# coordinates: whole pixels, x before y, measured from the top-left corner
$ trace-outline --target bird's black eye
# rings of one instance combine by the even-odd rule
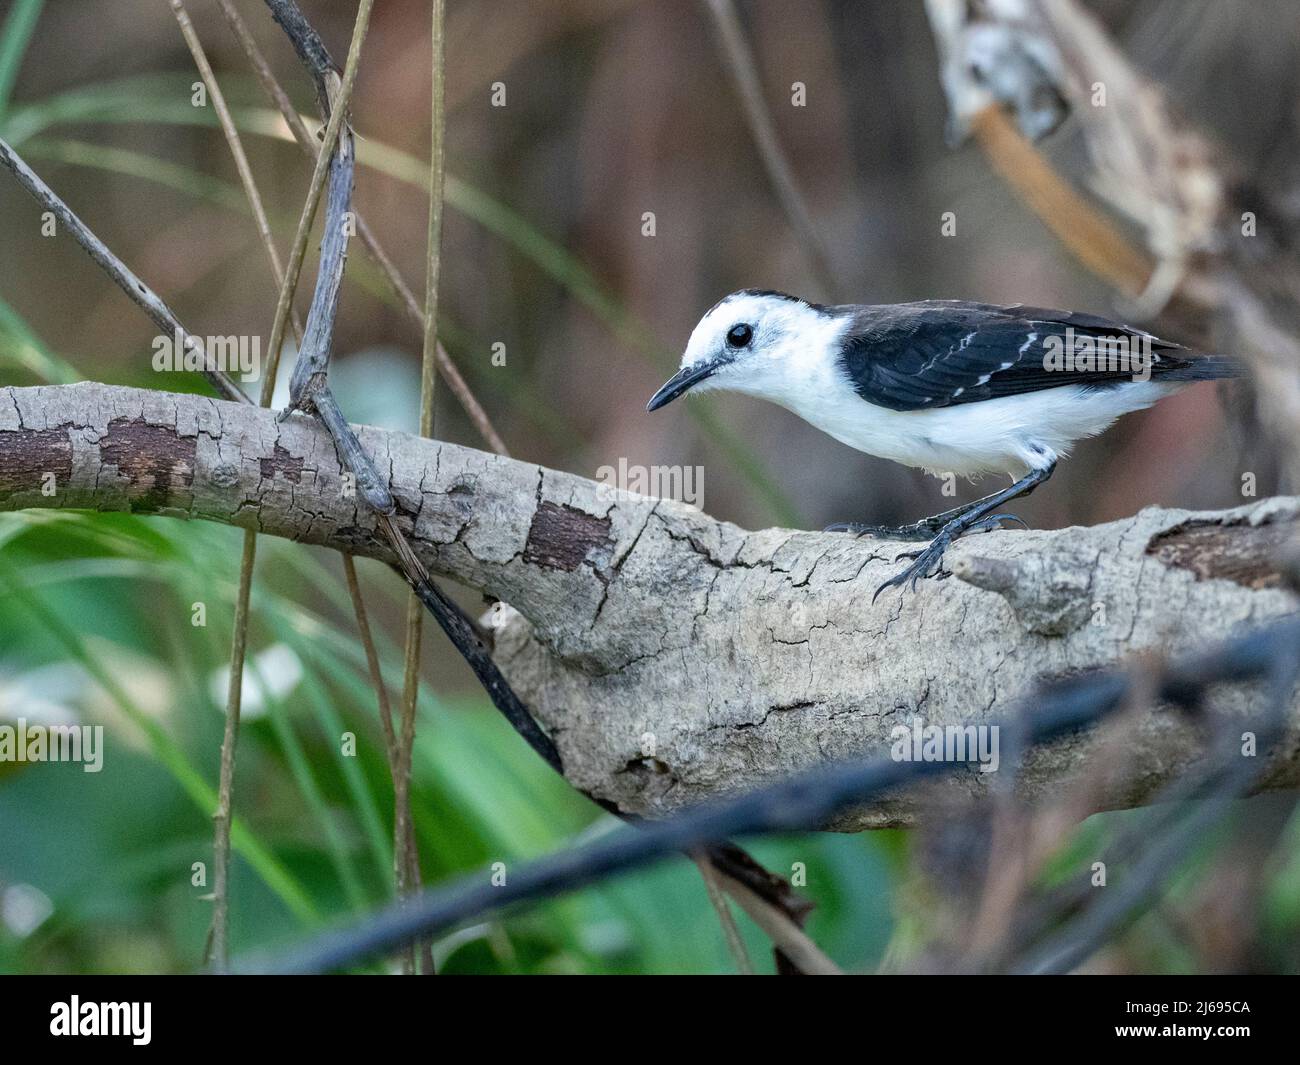
[[[726,336],[729,346],[736,348],[742,348],[748,346],[753,337],[753,329],[748,323],[738,323],[731,328]]]

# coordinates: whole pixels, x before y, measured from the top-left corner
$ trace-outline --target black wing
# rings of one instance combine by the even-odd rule
[[[1062,367],[1067,338],[1113,341],[1124,340],[1135,357],[1150,358],[1151,378],[1169,381],[1210,379],[1237,375],[1231,360],[1193,355],[1144,331],[1092,315],[1019,305],[1007,307],[961,301],[927,301],[890,306],[829,308],[850,318],[840,359],[858,394],[870,403],[900,411],[936,408],[1072,385],[1112,386],[1135,379],[1134,363],[1102,357],[1094,368]]]

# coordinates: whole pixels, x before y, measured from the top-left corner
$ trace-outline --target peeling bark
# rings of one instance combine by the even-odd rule
[[[633,815],[658,816],[832,759],[888,751],[891,729],[918,716],[930,725],[996,722],[1039,681],[1116,665],[1132,654],[1177,654],[1295,610],[1274,557],[1300,523],[1300,501],[1276,498],[1218,514],[1149,508],[1130,518],[1090,528],[985,533],[959,542],[949,553],[954,579],[922,582],[915,594],[870,596],[910,545],[783,528],[748,532],[683,504],[626,493],[581,477],[437,441],[361,427],[360,442],[389,477],[401,524],[428,568],[513,605],[495,612],[496,656],[504,672],[559,747],[571,783]],[[123,510],[216,521],[391,561],[389,551],[344,475],[331,440],[314,420],[206,398],[91,384],[0,390],[0,506]],[[1196,729],[1179,717],[1156,709],[1140,722],[1135,775],[1106,785],[1099,807],[1134,805],[1196,761],[1200,748]],[[964,796],[986,794],[998,775],[971,771],[918,794],[895,795],[841,820],[839,829],[907,823],[935,792]],[[1092,739],[1079,737],[1031,753],[1018,784],[1028,798],[1052,792],[1088,762]],[[1300,758],[1293,747],[1265,776],[1266,787],[1300,784]],[[1232,689],[1216,695],[1216,709],[1245,713],[1254,693]],[[56,494],[41,494],[45,473],[54,473]]]

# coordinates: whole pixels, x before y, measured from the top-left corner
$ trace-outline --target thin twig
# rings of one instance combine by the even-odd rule
[[[419,887],[412,867],[413,855],[410,849],[412,817],[410,802],[411,761],[414,743],[419,684],[419,663],[421,642],[423,607],[414,592],[408,592],[405,619],[403,686],[400,707],[400,728],[397,735],[392,770],[394,790],[394,866],[396,893],[399,899],[411,896]],[[402,960],[404,974],[416,974],[415,942],[408,944]]]
[[[697,852],[690,855],[700,874],[710,903],[719,919],[725,942],[740,974],[753,976],[754,968],[721,886],[721,876],[705,852]]]
[[[824,245],[818,234],[809,209],[778,136],[757,75],[757,63],[746,39],[733,0],[704,0],[720,38],[723,54],[765,169],[813,271],[826,296],[837,300],[839,291]]]
[[[379,717],[390,767],[395,764],[396,750],[396,740],[393,728],[391,706],[383,679],[378,653],[370,632],[368,622],[362,623],[361,619],[366,618],[366,612],[353,557],[343,552],[344,571],[348,589],[359,624],[359,628],[363,633],[363,645],[369,673],[378,698]]]
[[[230,839],[233,804],[234,769],[241,710],[243,672],[246,654],[249,605],[257,535],[254,530],[245,529],[242,540],[242,548],[231,644],[224,727],[220,755],[217,807],[213,815],[214,835],[213,860],[213,914],[208,942],[209,962],[218,973],[226,971],[229,959],[229,885]]]
[[[166,303],[113,253],[17,154],[4,140],[0,138],[0,162],[15,175],[21,185],[43,206],[55,216],[96,264],[130,297],[168,337],[179,337],[185,349],[203,348],[201,341],[186,331]],[[224,398],[246,403],[252,402],[239,386],[219,368],[211,352],[205,351],[204,375]]]
[[[348,104],[359,66],[360,51],[366,36],[373,0],[360,0],[342,80],[334,99],[329,102],[332,109],[324,132],[293,242],[284,282],[280,288],[270,340],[269,362],[274,366],[278,360],[290,307],[304,261],[311,227],[340,136],[345,127]],[[272,389],[275,374],[268,374]],[[264,381],[264,393],[268,385]]]
[[[811,938],[786,910],[764,898],[749,886],[741,883],[724,874],[719,874],[720,886],[730,895],[772,942],[776,951],[799,971],[811,975],[842,975],[842,970]]]
[[[431,0],[431,142],[428,197],[429,205],[426,250],[426,283],[423,322],[419,435],[433,437],[436,381],[435,358],[444,179],[444,25],[445,9],[443,0]],[[396,853],[398,895],[407,896],[420,889],[418,852],[412,849],[410,793],[413,748],[415,739],[423,608],[418,597],[413,592],[408,594],[405,645],[405,660],[401,728],[397,746],[397,766],[394,778],[395,796],[395,836],[403,843]],[[416,972],[414,945],[404,960],[409,972]]]

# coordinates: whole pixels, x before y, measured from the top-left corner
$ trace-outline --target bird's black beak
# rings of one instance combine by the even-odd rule
[[[666,382],[652,397],[647,405],[647,411],[652,412],[666,405],[683,394],[696,384],[713,374],[716,370],[717,366],[704,363],[682,369]]]

